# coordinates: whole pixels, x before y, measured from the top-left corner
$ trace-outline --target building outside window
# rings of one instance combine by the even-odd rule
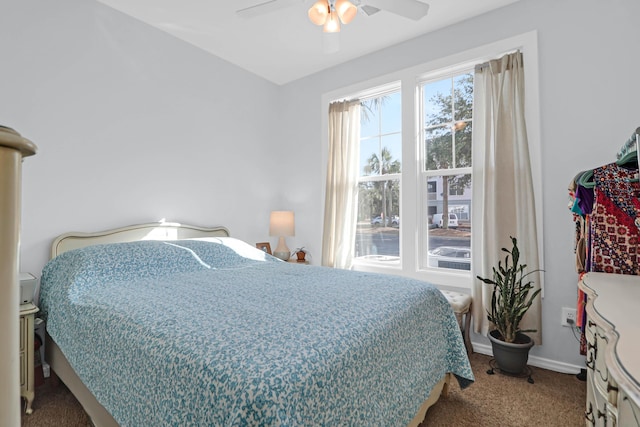
[[[376,262],[399,262],[400,194],[400,186],[402,146],[401,111],[401,95],[399,90],[392,90],[362,100],[359,173],[358,220],[354,255],[358,258]]]
[[[427,224],[421,236],[423,250],[420,259],[420,268],[443,268],[461,270],[470,270],[471,256],[471,199],[473,82],[473,74],[471,70],[464,70],[448,76],[431,76],[420,85],[422,111],[421,120],[424,145],[421,150],[422,180],[425,184],[422,219]],[[437,189],[434,198],[433,186]]]

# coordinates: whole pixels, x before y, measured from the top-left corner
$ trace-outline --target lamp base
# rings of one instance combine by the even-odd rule
[[[273,253],[273,257],[274,256],[284,261],[288,261],[289,257],[290,259],[290,254],[287,250],[287,252],[277,252],[277,251]]]
[[[284,261],[288,261],[290,257],[291,256],[290,251],[286,244],[285,240],[283,236],[280,236],[279,239],[278,244],[276,248],[273,253],[274,256]]]

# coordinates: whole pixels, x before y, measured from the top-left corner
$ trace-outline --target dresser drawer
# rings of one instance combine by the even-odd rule
[[[594,338],[594,352],[595,357],[594,362],[594,375],[595,383],[605,395],[607,392],[607,384],[609,380],[608,370],[605,361],[605,352],[606,352],[608,343],[603,331],[600,327],[596,326]]]
[[[595,370],[595,364],[597,352],[596,333],[596,324],[589,319],[587,322],[587,326],[585,329],[585,336],[587,345],[586,356],[586,365],[588,369],[592,371]]]
[[[640,303],[640,277],[599,273],[587,273],[579,283],[580,289],[587,294],[586,313],[585,338],[587,342],[587,404],[585,414],[586,426],[627,427],[640,427],[640,357],[640,345],[638,339],[640,335],[637,318],[637,308]]]
[[[640,408],[630,399],[625,391],[621,390],[618,396],[618,406],[617,404],[618,418],[619,422],[618,425],[622,427],[640,427]]]
[[[25,352],[20,352],[20,386],[23,387],[26,385],[27,381],[27,358]]]
[[[588,366],[592,367],[594,383],[602,395],[607,397],[608,403],[614,406],[617,404],[617,384],[610,374],[605,359],[605,354],[609,343],[604,330],[598,325],[589,320],[585,334],[588,344],[588,355],[587,353]]]
[[[20,371],[20,395],[26,399],[26,407],[25,412],[30,415],[33,410],[31,406],[35,395],[34,386],[34,315],[38,312],[38,308],[34,305],[29,303],[20,305],[19,333],[20,351],[19,361]]]
[[[19,320],[19,325],[20,349],[21,353],[25,350],[26,342],[26,326],[25,324],[26,320],[22,315]]]

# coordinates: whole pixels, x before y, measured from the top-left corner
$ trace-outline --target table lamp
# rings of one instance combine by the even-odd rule
[[[285,239],[286,236],[294,236],[295,232],[294,211],[272,211],[270,217],[270,228],[269,232],[270,236],[278,236],[279,238],[278,244],[273,254],[277,258],[287,261],[290,257],[290,251],[286,244]]]

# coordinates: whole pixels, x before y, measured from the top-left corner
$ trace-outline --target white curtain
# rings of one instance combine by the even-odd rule
[[[327,173],[322,253],[322,265],[331,267],[347,269],[351,268],[354,253],[355,233],[357,222],[357,211],[359,152],[360,124],[360,101],[342,101],[329,104],[329,153]]]
[[[487,335],[490,325],[486,315],[491,302],[492,287],[479,281],[475,276],[493,278],[492,268],[506,255],[500,248],[511,248],[510,235],[517,238],[521,257],[520,262],[527,265],[526,272],[540,268],[537,236],[538,236],[531,168],[524,110],[524,73],[522,52],[515,52],[476,67],[474,83],[473,140],[473,223],[482,225],[482,233],[474,233],[472,240],[472,251],[474,258],[472,275],[474,282],[472,290],[475,331]],[[538,296],[522,321],[520,329],[536,329],[537,333],[527,333],[537,345],[541,345],[541,297]],[[542,274],[536,273],[528,276],[537,290],[542,286]]]

